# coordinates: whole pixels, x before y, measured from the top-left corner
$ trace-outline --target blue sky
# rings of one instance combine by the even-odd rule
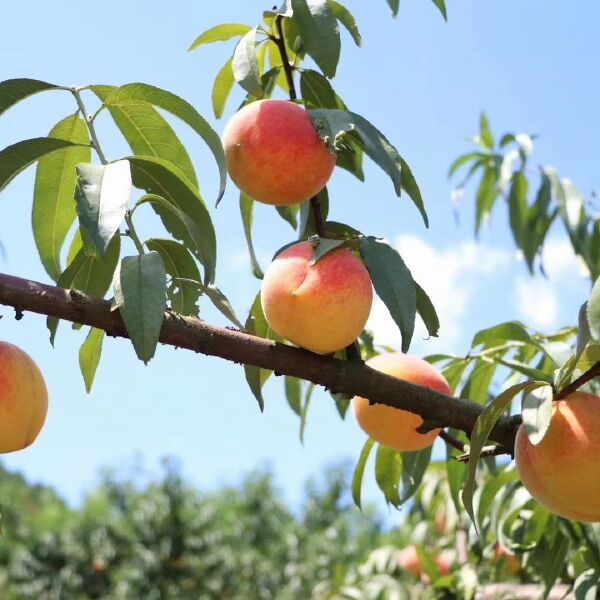
[[[486,110],[496,135],[508,130],[538,134],[533,162],[552,165],[575,182],[583,194],[599,188],[600,122],[597,118],[600,95],[597,66],[599,5],[588,0],[575,9],[568,2],[465,0],[447,0],[450,21],[446,25],[429,0],[405,0],[395,21],[383,0],[345,0],[357,18],[365,44],[358,50],[344,32],[342,58],[334,86],[350,108],[378,125],[404,156],[421,184],[432,226],[426,231],[417,212],[406,198],[396,199],[389,179],[369,164],[366,185],[338,171],[330,184],[331,216],[396,244],[421,284],[431,293],[442,318],[441,339],[425,341],[418,335],[412,351],[422,355],[445,349],[465,352],[474,330],[509,319],[522,319],[545,330],[573,322],[588,289],[559,229],[553,231],[546,258],[550,279],[530,279],[511,246],[505,215],[500,210],[476,243],[472,235],[473,194],[467,191],[455,219],[446,172],[452,159],[469,148],[465,139],[475,131],[480,110]],[[297,502],[303,481],[330,462],[357,457],[365,437],[350,417],[340,422],[329,396],[320,392],[313,397],[304,447],[298,440],[298,419],[288,410],[278,379],[267,384],[265,414],[261,414],[247,389],[240,366],[163,347],[147,368],[137,360],[127,341],[107,339],[93,391],[86,396],[76,358],[82,335],[62,323],[54,350],[49,344],[43,318],[29,314],[17,323],[8,309],[0,308],[0,338],[20,345],[33,356],[46,376],[51,402],[47,425],[32,449],[4,457],[5,465],[20,469],[34,480],[53,484],[74,503],[94,484],[100,467],[132,465],[139,459],[152,471],[164,454],[178,457],[185,476],[204,489],[235,481],[255,466],[270,465],[290,501]],[[31,77],[65,85],[114,84],[142,81],[172,90],[194,104],[219,132],[243,96],[236,90],[223,120],[215,121],[210,105],[211,80],[233,51],[233,43],[216,44],[188,54],[185,50],[198,33],[221,22],[257,23],[266,4],[244,0],[216,3],[105,0],[95,5],[68,1],[42,2],[5,3],[0,30],[0,78]],[[33,168],[15,180],[0,198],[0,238],[8,254],[0,263],[1,271],[47,282],[30,231]],[[220,208],[212,211],[219,242],[218,283],[244,317],[259,286],[250,274],[234,186],[230,185]],[[0,146],[47,133],[54,123],[75,110],[70,95],[53,92],[24,101],[0,119]],[[255,244],[264,268],[275,249],[292,239],[292,231],[269,207],[256,208]],[[195,161],[203,195],[211,205],[219,184],[214,163],[199,139],[175,122]],[[399,339],[383,308],[375,303],[371,323],[380,341],[398,345]],[[97,124],[106,154],[113,160],[128,152],[105,118]],[[205,302],[200,306],[203,318],[221,325],[224,320]],[[384,506],[368,474],[367,497]],[[152,233],[153,221],[141,222],[142,232]]]

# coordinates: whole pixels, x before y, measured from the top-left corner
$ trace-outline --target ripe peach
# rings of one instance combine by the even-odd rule
[[[372,439],[385,446],[400,451],[414,451],[423,449],[432,445],[440,430],[436,429],[424,434],[417,433],[416,429],[423,423],[423,419],[419,416],[410,412],[380,404],[370,404],[368,399],[356,396],[352,400],[352,406],[359,425]],[[401,353],[388,353],[379,355],[368,360],[366,364],[379,371],[447,395],[452,395],[451,389],[443,376],[429,363],[419,358]]]
[[[424,583],[429,583],[429,576],[423,572],[421,561],[416,548],[413,544],[405,547],[398,552],[398,566],[412,575],[416,577],[420,577]],[[450,564],[446,558],[438,555],[433,559],[441,576],[449,574],[451,569]]]
[[[534,445],[529,441],[523,425],[518,429],[515,445],[516,466],[523,485],[536,500],[550,511],[565,518],[586,522],[600,522],[600,398],[584,392],[576,392],[554,403],[550,425],[540,444]]]
[[[288,101],[269,99],[254,102],[244,107],[233,116],[224,130],[223,143],[229,174],[237,186],[253,199],[267,204],[283,206],[305,201],[319,192],[327,183],[335,166],[336,159],[319,136],[306,110],[300,106]]]
[[[328,253],[311,266],[314,248],[310,242],[300,242],[283,251],[268,268],[263,281],[261,292],[262,308],[267,321],[274,331],[284,338],[302,347],[318,353],[330,353],[342,349],[354,341],[364,328],[370,311],[372,300],[372,286],[369,274],[362,261],[347,249],[338,248]]]
[[[494,547],[493,564],[502,564],[508,575],[513,576],[518,575],[521,569],[521,565],[519,559],[513,554],[508,554],[504,548],[497,542]]]
[[[7,342],[0,342],[0,453],[6,453],[24,449],[34,442],[45,421],[48,401],[46,388],[43,377],[34,361],[21,349]]]

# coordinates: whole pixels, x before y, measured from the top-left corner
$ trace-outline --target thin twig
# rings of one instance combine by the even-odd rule
[[[462,452],[465,452],[465,444],[450,434],[446,431],[442,429],[439,434],[439,437],[448,445],[453,447]]]
[[[576,391],[585,384],[595,378],[600,376],[600,362],[593,365],[589,370],[585,372],[579,377],[559,391],[555,396],[555,400],[563,399]]]
[[[69,89],[75,98],[83,118],[86,124],[89,133],[91,146],[94,148],[102,164],[106,165],[108,162],[102,150],[97,136],[95,130],[93,119],[88,114],[79,89],[74,87]]]

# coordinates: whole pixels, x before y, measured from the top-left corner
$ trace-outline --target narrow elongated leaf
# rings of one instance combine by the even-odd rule
[[[565,568],[565,564],[570,544],[569,540],[557,527],[554,537],[550,543],[545,545],[544,552],[544,560],[541,565],[540,575],[544,584],[544,591],[543,598],[547,597],[555,582]]]
[[[320,238],[315,248],[314,247],[313,255],[309,264],[312,266],[316,264],[323,257],[330,252],[338,248],[344,244],[344,240],[337,240],[322,238]]]
[[[479,527],[473,511],[473,495],[475,487],[475,481],[477,466],[481,452],[490,433],[497,421],[516,395],[523,391],[530,392],[539,387],[545,386],[546,382],[529,382],[514,385],[507,389],[485,408],[477,420],[471,438],[467,479],[461,495],[463,504],[475,527]]]
[[[307,384],[304,401],[301,412],[300,418],[300,422],[299,437],[302,444],[304,443],[304,437],[306,428],[308,411],[313,392],[314,392],[315,386],[312,382]]]
[[[104,330],[91,327],[87,336],[79,351],[79,362],[80,368],[84,381],[86,392],[90,393],[101,356],[103,339],[105,334]]]
[[[160,255],[156,252],[151,252],[138,256],[126,257],[122,260],[119,275],[113,283],[115,299],[137,355],[146,364],[153,358],[158,342],[166,305],[166,271]]]
[[[209,285],[202,288],[204,292],[209,298],[217,309],[230,321],[239,329],[243,331],[244,327],[239,320],[230,302],[223,292],[220,289],[213,285]]]
[[[437,7],[445,20],[447,21],[447,12],[445,2],[445,0],[432,0],[433,2]]]
[[[301,402],[301,381],[295,377],[285,376],[285,392],[287,401],[291,409],[300,417],[302,411]]]
[[[392,247],[371,237],[363,238],[360,247],[360,254],[370,274],[375,290],[390,312],[391,316],[399,327],[402,337],[402,351],[407,353],[413,336],[416,311],[416,290],[414,281],[409,270],[400,256]]]
[[[491,212],[498,194],[497,185],[497,174],[495,170],[489,166],[485,168],[476,196],[476,212],[475,233],[478,234],[483,221]]]
[[[530,441],[534,445],[540,444],[549,427],[552,415],[553,389],[549,384],[535,389],[525,395],[522,404],[521,414],[526,432]]]
[[[335,0],[328,0],[329,5],[334,15],[338,20],[348,31],[352,37],[356,45],[360,47],[362,44],[362,39],[355,18],[345,6]]]
[[[82,146],[66,140],[47,137],[41,137],[21,141],[5,148],[0,153],[0,192],[20,173],[43,157],[64,149]]]
[[[475,366],[469,375],[461,391],[461,398],[470,399],[484,406],[488,402],[491,384],[497,367],[496,363],[479,359],[475,362]]]
[[[528,218],[528,207],[527,203],[528,183],[527,179],[523,172],[519,171],[513,175],[509,196],[509,216],[510,224],[514,240],[518,247],[521,249],[524,243],[524,238],[527,233],[526,229]]]
[[[211,96],[214,115],[218,119],[222,117],[227,99],[233,87],[235,80],[233,72],[232,59],[229,59],[223,66],[218,73],[214,81]]]
[[[419,487],[422,481],[425,472],[431,461],[432,447],[428,448],[414,452],[406,452],[402,453],[402,473],[401,477],[402,485],[402,494],[400,500],[402,504],[412,497]]]
[[[396,17],[398,13],[400,4],[400,0],[387,0],[387,2],[392,11],[392,16]]]
[[[76,217],[74,198],[76,179],[76,164],[91,161],[91,150],[88,145],[88,132],[84,121],[76,115],[71,115],[58,123],[49,133],[49,137],[66,140],[78,145],[44,156],[39,160],[36,172],[32,213],[32,227],[35,241],[41,261],[46,271],[55,282],[58,278],[62,270],[60,262],[60,253],[68,232]]]
[[[587,317],[591,335],[594,340],[600,341],[600,277],[594,284],[587,306]]]
[[[300,80],[301,94],[307,108],[314,109],[320,108],[335,109],[341,108],[338,103],[336,94],[328,80],[322,75],[316,71],[308,69],[302,72]]]
[[[419,284],[415,282],[416,300],[416,307],[417,311],[424,323],[430,336],[437,337],[439,332],[440,324],[438,316],[434,306],[427,294]]]
[[[314,212],[312,206],[312,202],[303,202],[300,206],[299,214],[298,233],[298,239],[305,239],[313,235],[318,235],[314,218]],[[329,208],[329,198],[327,189],[325,186],[317,195],[318,204],[323,220],[327,219]]]
[[[479,152],[473,152],[471,153],[467,153],[458,157],[458,158],[454,160],[449,169],[448,174],[449,178],[453,176],[460,168],[470,162],[478,160],[487,156],[486,154]]]
[[[186,247],[179,243],[172,240],[153,238],[145,242],[148,249],[157,252],[161,257],[167,274],[171,276],[173,280],[169,285],[167,291],[167,296],[171,304],[171,309],[179,314],[197,316],[198,312],[197,304],[200,294],[200,284],[196,285],[192,281],[199,281],[200,277],[197,265]]]
[[[371,438],[368,438],[363,447],[353,473],[351,487],[353,501],[358,508],[362,510],[361,501],[362,482],[367,461],[371,451],[375,443]]]
[[[537,345],[521,323],[514,321],[504,323],[479,331],[474,337],[471,346],[474,348],[480,345],[487,347],[495,346],[507,341],[518,341],[532,345]]]
[[[38,80],[22,78],[11,79],[0,82],[0,115],[19,102],[33,95],[47,90],[64,89],[59,86]]]
[[[117,106],[112,104],[107,107],[111,116],[125,138],[134,154],[142,156],[154,156],[174,164],[197,188],[198,182],[194,167],[187,151],[172,128],[157,110],[149,102],[133,101],[129,103],[122,103]],[[94,86],[93,91],[103,103],[117,88],[110,86]]]
[[[401,172],[401,187],[409,196],[421,214],[426,227],[429,227],[429,223],[423,199],[420,190],[412,172],[405,160],[401,157],[399,157]]]
[[[591,338],[591,333],[587,316],[588,303],[584,302],[580,308],[578,315],[578,327],[576,351],[577,359],[581,355]]]
[[[579,575],[575,581],[573,589],[575,596],[575,600],[596,600],[598,591],[599,578],[597,572],[592,568],[584,571]]]
[[[301,206],[297,205],[277,206],[276,209],[279,215],[291,226],[293,230],[296,230],[298,226],[298,214]]]
[[[256,28],[253,28],[244,35],[237,45],[234,52],[232,60],[232,67],[234,78],[240,85],[244,89],[253,96],[257,98],[261,98],[263,94],[260,75],[260,69],[255,50],[256,40]]]
[[[220,137],[210,125],[197,111],[191,104],[171,92],[143,83],[131,83],[118,88],[103,102],[107,107],[116,106],[139,101],[147,102],[174,115],[183,121],[195,131],[204,141],[211,151],[218,165],[220,176],[220,186],[217,200],[217,204],[224,193],[227,177],[226,161]]]
[[[486,115],[482,112],[480,116],[480,130],[479,137],[484,146],[489,149],[493,149],[494,143],[494,139],[492,135],[490,127],[489,122]]]
[[[216,26],[209,29],[198,36],[192,43],[188,49],[188,51],[192,51],[203,45],[222,41],[226,41],[234,37],[244,36],[251,28],[250,26],[244,24],[234,23],[229,23]]]
[[[216,236],[210,215],[204,202],[198,192],[182,173],[169,163],[154,157],[143,157],[135,156],[128,159],[131,165],[133,183],[138,189],[143,189],[151,195],[159,196],[165,199],[173,206],[189,217],[198,232],[197,236],[191,235],[189,226],[183,222],[181,218],[165,207],[152,202],[154,208],[168,231],[176,238],[183,241],[194,253],[203,265],[205,269],[204,279],[207,284],[214,282],[216,263]]]
[[[327,77],[331,78],[335,76],[341,49],[340,34],[337,20],[327,0],[290,0],[293,11],[292,19],[297,24],[306,51],[313,59]]]
[[[253,275],[259,279],[263,279],[264,275],[256,256],[253,245],[252,238],[253,214],[254,200],[252,199],[243,192],[241,192],[239,201],[240,209],[245,236],[250,256]]]
[[[124,219],[132,188],[130,164],[126,159],[106,165],[95,165],[84,163],[77,165],[76,169],[78,177],[75,195],[78,213],[84,245],[87,253],[91,255],[104,255],[108,246]]]
[[[375,476],[377,484],[380,489],[384,494],[387,503],[396,507],[400,506],[401,502],[399,491],[399,484],[403,466],[401,453],[381,445],[379,445],[376,453]]]

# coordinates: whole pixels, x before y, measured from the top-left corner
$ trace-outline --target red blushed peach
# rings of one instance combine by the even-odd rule
[[[33,443],[37,437],[45,421],[48,403],[47,392],[43,377],[37,366],[28,354],[10,343],[0,342],[0,453],[6,453],[24,449]]]
[[[419,577],[425,583],[430,583],[429,576],[423,572],[421,561],[416,548],[413,544],[405,547],[398,552],[398,566],[403,570],[409,573],[415,577]],[[451,570],[451,566],[448,560],[442,556],[435,556],[434,561],[441,577],[449,574]]]
[[[229,174],[237,186],[254,200],[273,205],[288,205],[308,200],[324,187],[329,179],[335,166],[336,158],[328,149],[319,136],[306,110],[300,106],[288,101],[271,99],[253,102],[236,113],[226,126],[223,136],[223,143]]]
[[[432,445],[440,430],[436,429],[424,434],[420,434],[415,430],[424,422],[421,417],[410,412],[380,404],[370,404],[368,399],[356,396],[352,400],[353,410],[358,423],[363,430],[375,441],[387,447],[400,451],[414,451],[423,449]],[[390,353],[378,355],[367,361],[367,365],[379,371],[398,378],[436,391],[451,396],[452,392],[444,377],[429,363],[419,358],[401,353]]]
[[[569,519],[586,522],[600,522],[600,398],[584,392],[575,392],[566,398],[555,402],[549,428],[541,442],[536,445],[531,444],[522,424],[517,433],[515,446],[515,459],[518,472],[524,486],[535,499],[553,513]]]
[[[270,265],[263,280],[261,298],[264,315],[271,328],[282,337],[302,347],[317,353],[330,353],[342,349],[354,341],[362,331],[368,318],[372,302],[372,284],[367,270],[360,259],[344,248],[338,248],[328,253],[311,266],[314,249],[310,242],[300,242],[283,251]]]

